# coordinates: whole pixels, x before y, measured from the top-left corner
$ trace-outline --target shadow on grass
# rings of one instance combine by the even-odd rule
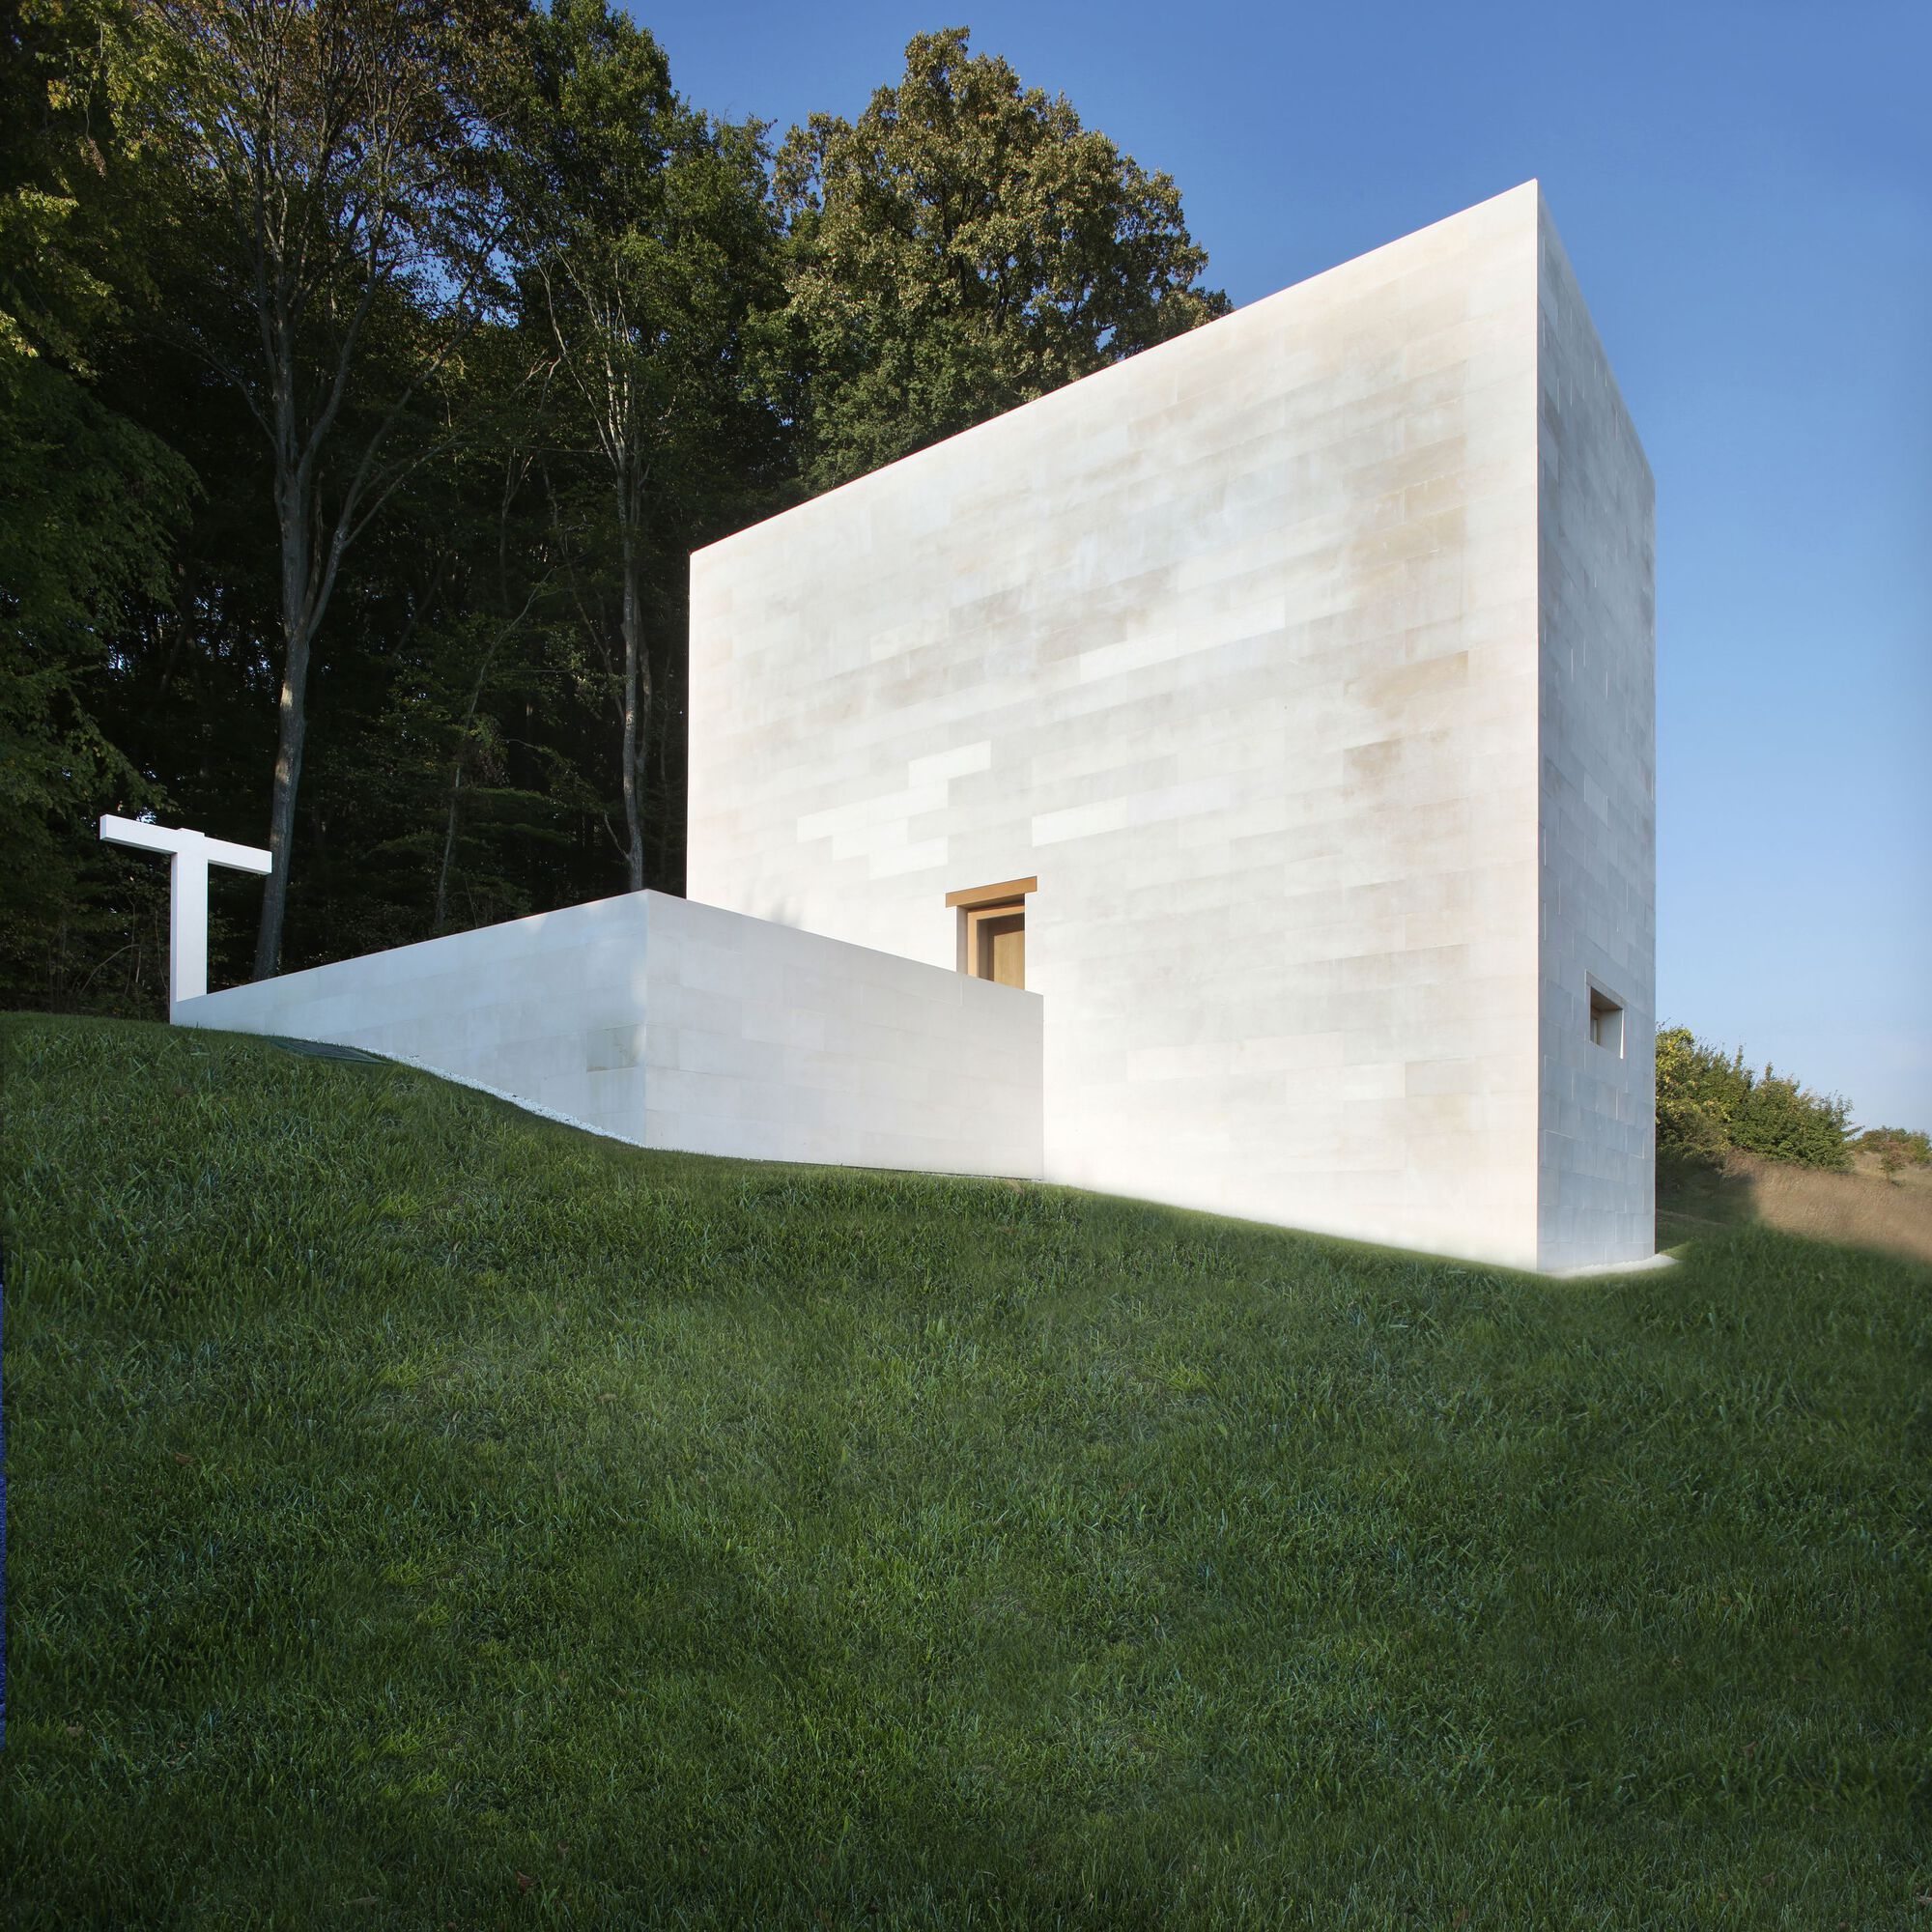
[[[1749,1180],[1742,1172],[1712,1166],[1660,1162],[1657,1179],[1657,1243],[1660,1249],[1674,1249],[1687,1242],[1745,1225],[1754,1219]]]

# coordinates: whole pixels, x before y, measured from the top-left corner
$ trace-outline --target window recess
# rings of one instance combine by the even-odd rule
[[[967,975],[1016,987],[1025,987],[1026,897],[1037,888],[1037,878],[1030,877],[948,893],[947,902],[958,915],[958,968]]]

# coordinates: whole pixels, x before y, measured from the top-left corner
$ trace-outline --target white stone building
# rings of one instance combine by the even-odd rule
[[[943,966],[962,958],[958,891],[1024,879],[1024,982],[1044,996],[1044,1169],[1050,1179],[1399,1244],[1556,1268],[1652,1253],[1654,749],[1652,478],[1534,183],[1060,391],[708,549],[693,559],[690,893],[696,899]],[[974,1069],[959,1067],[958,1104],[973,1106]]]
[[[1653,1252],[1654,650],[1652,478],[1558,241],[1532,183],[743,532],[693,558],[690,904],[643,894],[183,1002],[182,1021],[337,1040],[418,1061],[646,1145],[775,1157],[1020,1174],[1408,1247],[1548,1269],[1635,1262]]]

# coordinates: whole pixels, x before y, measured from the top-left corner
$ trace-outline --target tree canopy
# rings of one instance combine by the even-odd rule
[[[219,877],[213,911],[216,983],[646,885],[683,888],[687,554],[699,544],[1222,313],[1173,185],[957,32],[922,36],[855,124],[818,115],[779,142],[763,125],[725,123],[680,95],[662,46],[608,0],[17,0],[0,26],[0,991],[7,1004],[156,1012],[165,992],[165,873],[96,843],[99,812],[147,810],[277,852],[272,883]]]
[[[54,997],[84,961],[121,940],[122,920],[102,916],[94,891],[104,868],[77,833],[98,801],[111,796],[138,809],[162,800],[165,781],[133,760],[113,725],[118,666],[108,639],[128,604],[167,598],[169,559],[197,483],[192,469],[160,434],[104,395],[97,378],[126,340],[129,309],[147,291],[135,223],[142,160],[135,129],[148,82],[126,16],[56,0],[28,0],[14,16],[0,78],[0,834],[9,861],[0,870],[0,971],[16,999]]]
[[[878,90],[856,124],[820,113],[790,134],[777,156],[776,188],[792,247],[789,312],[805,357],[805,471],[813,487],[830,487],[1227,313],[1227,297],[1199,285],[1208,257],[1189,238],[1177,186],[1165,173],[1148,173],[1102,132],[1085,128],[1067,99],[1026,87],[1004,58],[971,53],[965,28],[915,37],[901,80]]]
[[[641,766],[658,685],[647,634],[653,553],[668,534],[686,528],[688,509],[741,481],[773,428],[754,376],[757,320],[781,295],[757,128],[720,127],[675,96],[664,55],[649,36],[597,0],[560,0],[531,28],[532,77],[513,164],[516,247],[525,288],[524,313],[538,335],[554,436],[596,463],[609,516],[589,520],[615,556],[618,624],[614,641],[587,609],[583,633],[603,667],[620,726],[619,778],[628,883],[634,891],[646,884]]]
[[[1746,1065],[1741,1048],[1727,1054],[1680,1026],[1659,1030],[1656,1039],[1658,1152],[1663,1164],[1719,1166],[1734,1151],[1769,1160],[1830,1169],[1849,1166],[1848,1104],[1838,1096],[1818,1094],[1767,1065],[1760,1073]]]

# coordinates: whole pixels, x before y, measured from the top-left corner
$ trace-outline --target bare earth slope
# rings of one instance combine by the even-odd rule
[[[1801,1237],[1865,1247],[1932,1264],[1932,1170],[1908,1170],[1888,1179],[1873,1162],[1862,1162],[1850,1172],[1833,1173],[1733,1154],[1723,1171],[1676,1175],[1659,1193],[1659,1241],[1664,1245],[1750,1221]]]

